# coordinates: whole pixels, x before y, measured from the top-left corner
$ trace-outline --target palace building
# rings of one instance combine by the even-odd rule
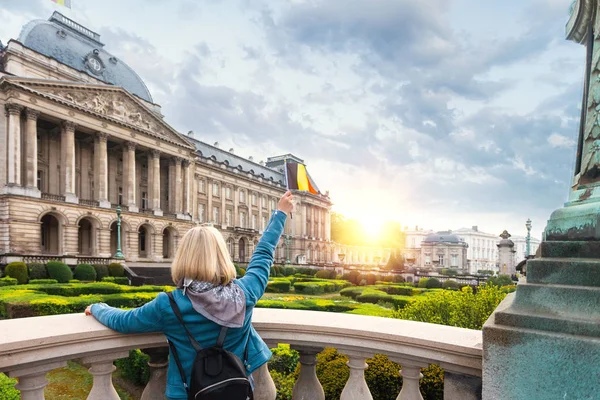
[[[159,262],[171,260],[179,240],[186,231],[197,224],[212,223],[223,233],[234,261],[247,262],[279,198],[285,191],[284,159],[304,162],[290,153],[258,163],[197,139],[192,134],[184,135],[169,126],[142,80],[125,62],[106,51],[99,35],[55,11],[48,21],[36,20],[25,25],[18,39],[0,47],[0,105],[5,111],[5,117],[0,119],[0,265],[15,260],[30,262],[59,258],[72,265],[81,262],[108,263],[117,250],[117,206],[122,208],[121,247],[128,262]],[[276,262],[307,263],[339,262],[342,250],[365,264],[388,261],[383,251],[343,249],[330,241],[330,211],[332,203],[328,194],[314,195],[299,191],[293,219],[288,219],[284,236],[276,254]]]

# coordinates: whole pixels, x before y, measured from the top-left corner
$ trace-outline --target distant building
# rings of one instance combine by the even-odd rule
[[[446,232],[439,232],[428,235],[421,243],[420,264],[420,268],[424,269],[439,270],[446,268],[454,269],[460,272],[468,272],[468,266],[467,255],[468,245],[456,235],[448,231]]]
[[[461,228],[451,232],[456,235],[464,241],[468,245],[467,256],[469,267],[469,272],[474,274],[479,270],[487,270],[498,271],[498,251],[497,247],[498,239],[496,235],[479,231],[478,226],[474,226],[471,228]]]
[[[514,251],[515,249],[515,257],[517,261],[525,259],[527,255],[526,246],[526,237],[524,236],[514,235],[510,237],[515,246]],[[541,242],[539,239],[531,237],[530,240],[530,250],[529,255],[534,255],[536,252]]]
[[[412,266],[416,267],[421,265],[421,244],[424,239],[430,234],[435,233],[431,230],[424,230],[416,226],[414,230],[409,230],[406,226],[403,232],[405,237],[405,253],[404,251],[405,262],[408,266]]]

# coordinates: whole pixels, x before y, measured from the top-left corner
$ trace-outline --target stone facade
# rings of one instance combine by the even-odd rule
[[[419,267],[424,270],[440,270],[444,268],[453,269],[462,272],[468,272],[467,251],[468,245],[457,236],[449,232],[439,232],[428,235],[421,243],[421,253],[420,255],[421,263]]]
[[[61,257],[72,261],[109,262],[117,247],[116,216],[115,207],[122,207],[122,249],[127,261],[163,261],[171,259],[182,235],[190,228],[201,223],[212,223],[222,232],[235,262],[248,261],[269,218],[285,188],[285,177],[281,171],[237,156],[177,132],[164,121],[159,106],[132,94],[122,87],[110,85],[84,68],[79,70],[24,45],[21,39],[9,41],[3,53],[4,70],[0,72],[0,106],[5,112],[0,121],[0,264],[21,258],[30,261]],[[340,251],[330,239],[330,209],[332,204],[328,195],[312,195],[298,192],[296,196],[296,210],[288,221],[276,261],[323,263],[336,261]],[[85,35],[86,29],[63,25],[56,18],[52,24],[73,37]]]

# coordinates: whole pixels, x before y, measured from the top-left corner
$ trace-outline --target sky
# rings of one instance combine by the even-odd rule
[[[404,227],[446,230],[477,225],[481,231],[499,234],[505,229],[516,235],[525,235],[525,221],[531,217],[534,235],[539,238],[551,213],[566,201],[572,178],[584,72],[585,47],[563,39],[571,0],[268,0],[105,0],[101,1],[73,0],[71,11],[48,0],[0,0],[0,41],[18,38],[22,25],[33,19],[47,19],[55,9],[100,34],[106,50],[127,63],[142,77],[169,124],[183,133],[193,130],[195,137],[257,160],[290,152],[303,159],[321,191],[329,190],[334,210],[372,226],[385,220],[399,221]]]

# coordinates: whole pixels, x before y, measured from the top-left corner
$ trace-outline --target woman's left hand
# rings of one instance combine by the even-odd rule
[[[89,306],[85,309],[85,314],[86,316],[90,316],[92,315],[91,310],[91,305]]]

